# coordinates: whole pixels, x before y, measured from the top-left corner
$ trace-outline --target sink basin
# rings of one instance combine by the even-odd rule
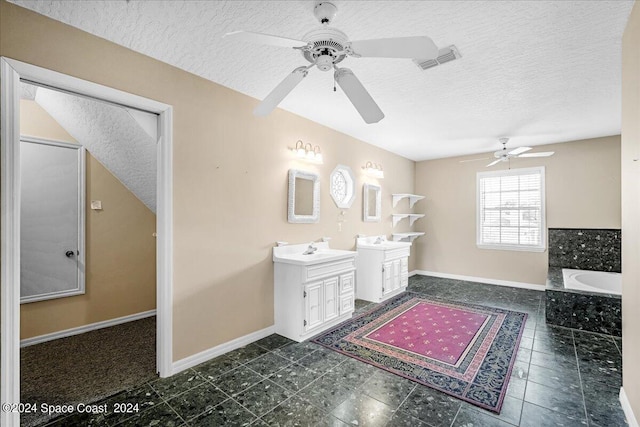
[[[380,250],[384,250],[400,248],[404,248],[412,244],[408,242],[399,242],[385,241],[377,244],[373,243],[358,243],[358,248],[376,249]]]
[[[357,247],[362,248],[378,250],[385,251],[383,250],[388,250],[404,248],[411,246],[411,242],[403,242],[387,241],[385,236],[380,236],[381,239],[378,239],[378,236],[370,236],[372,237],[360,238],[357,239]]]
[[[274,262],[303,265],[310,265],[354,257],[357,255],[357,251],[352,251],[333,249],[328,248],[328,243],[323,242],[316,244],[318,250],[312,254],[304,254],[308,247],[308,244],[294,245],[279,247],[274,248],[273,257]]]

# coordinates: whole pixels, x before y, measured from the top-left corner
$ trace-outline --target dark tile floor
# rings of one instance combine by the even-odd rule
[[[52,425],[66,426],[225,426],[242,425],[265,426],[467,426],[590,426],[613,427],[626,425],[618,399],[621,382],[621,341],[614,337],[549,326],[544,323],[544,292],[503,287],[421,276],[410,278],[410,291],[456,301],[468,302],[527,312],[529,317],[501,415],[493,414],[431,389],[307,342],[295,343],[283,337],[273,335],[166,379],[158,379],[122,393],[105,401],[111,410],[114,403],[137,403],[141,411],[136,414],[117,414],[112,411],[97,416],[76,415],[56,420]],[[370,308],[367,302],[357,301],[356,308],[359,313]]]

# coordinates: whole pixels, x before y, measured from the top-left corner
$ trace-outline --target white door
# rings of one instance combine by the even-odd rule
[[[21,270],[21,302],[29,302],[84,293],[84,152],[83,148],[79,145],[29,139],[22,139],[20,148],[21,174]]]
[[[339,304],[338,297],[339,285],[338,277],[334,277],[324,281],[324,291],[325,303],[324,320],[327,321],[339,316]]]
[[[306,285],[305,286],[304,290],[305,306],[305,318],[304,322],[305,332],[322,324],[323,320],[323,315],[322,311],[323,307],[323,282],[318,282]]]

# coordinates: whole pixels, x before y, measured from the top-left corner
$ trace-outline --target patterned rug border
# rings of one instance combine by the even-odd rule
[[[385,371],[446,394],[463,401],[497,414],[500,414],[511,378],[514,366],[517,360],[516,354],[521,342],[528,317],[527,313],[501,308],[471,303],[447,300],[441,298],[419,294],[414,292],[407,291],[378,305],[356,316],[342,322],[327,330],[320,333],[311,338],[310,341],[330,350],[379,368]],[[391,369],[381,364],[374,361],[365,359],[327,344],[320,342],[319,339],[336,331],[348,324],[357,321],[362,318],[384,309],[403,298],[414,298],[462,307],[469,306],[470,308],[487,309],[505,313],[511,313],[523,316],[518,335],[514,345],[514,352],[512,355],[506,375],[506,379],[501,391],[497,404],[494,406],[487,405],[456,394],[443,388],[438,387],[433,384],[428,384],[416,378]]]

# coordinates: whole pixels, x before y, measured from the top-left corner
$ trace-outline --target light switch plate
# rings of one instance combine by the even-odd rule
[[[91,209],[94,210],[102,210],[102,204],[100,200],[92,200],[91,203]]]

